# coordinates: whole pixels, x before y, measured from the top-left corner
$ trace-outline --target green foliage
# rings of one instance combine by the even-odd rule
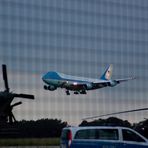
[[[3,138],[39,138],[56,137],[60,137],[62,129],[67,126],[67,123],[57,119],[39,119],[41,120],[33,121],[27,121],[23,120],[23,121],[16,122],[11,125],[3,127],[0,128],[0,137]],[[16,130],[11,130],[14,129]],[[2,132],[3,130],[4,132]],[[5,131],[4,130],[5,128]]]
[[[16,122],[11,125],[8,124],[0,125],[0,144],[2,143],[6,143],[7,145],[7,139],[6,141],[2,141],[4,138],[21,138],[20,143],[22,143],[22,138],[23,140],[23,145],[28,143],[28,139],[26,143],[25,139],[27,138],[31,138],[29,146],[30,145],[42,141],[41,139],[42,139],[43,137],[45,141],[42,143],[46,143],[43,145],[49,144],[48,141],[49,143],[48,139],[46,142],[46,138],[52,138],[57,137],[59,138],[61,134],[62,129],[67,126],[67,122],[62,122],[61,120],[55,119],[41,119],[36,121],[30,120],[32,121],[27,121],[23,120],[23,121]],[[133,125],[129,122],[127,120],[123,120],[115,117],[109,117],[111,118],[104,119],[100,119],[89,122],[88,121],[84,121],[78,126],[121,126],[133,128],[139,132],[143,135],[148,138],[148,119],[145,120],[138,123],[134,123]],[[8,145],[10,141],[11,144],[14,142],[10,140],[12,139],[9,139]],[[36,140],[32,140],[35,138],[39,138],[40,139],[39,141],[35,139]],[[19,143],[19,139],[17,142]]]
[[[124,121],[115,117],[111,117],[107,119],[101,119],[95,120],[90,122],[84,121],[79,125],[81,126],[118,126],[131,127],[131,124],[126,120]]]
[[[133,128],[136,130],[148,139],[148,119],[145,119],[145,120],[133,125]]]
[[[0,139],[0,146],[29,146],[27,145],[32,146],[48,146],[59,145],[60,141],[60,139],[58,138],[27,138],[23,139],[19,138],[20,139]]]

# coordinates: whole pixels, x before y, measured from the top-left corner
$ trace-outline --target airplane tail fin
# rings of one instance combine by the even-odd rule
[[[101,77],[102,80],[110,80],[111,79],[113,67],[112,64],[106,69],[106,70],[102,76]]]

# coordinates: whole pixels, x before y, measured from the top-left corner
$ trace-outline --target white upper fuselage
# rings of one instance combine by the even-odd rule
[[[98,79],[94,79],[90,78],[80,77],[68,75],[61,73],[55,72],[51,71],[53,72],[49,72],[42,77],[43,81],[48,84],[51,85],[57,85],[55,86],[60,87],[64,82],[70,85],[71,84],[75,85],[80,84],[98,83],[102,82],[101,83],[107,82],[109,81]]]
[[[60,77],[66,80],[72,81],[70,80],[74,81],[83,82],[94,83],[105,82],[105,80],[97,79],[90,78],[82,77],[75,76],[63,74],[64,73],[58,73]]]

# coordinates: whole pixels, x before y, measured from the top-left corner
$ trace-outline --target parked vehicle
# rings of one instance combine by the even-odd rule
[[[123,127],[119,127],[103,126],[99,126],[93,127],[87,126],[89,127],[68,127],[63,129],[62,131],[60,144],[60,148],[148,148],[148,140],[140,134],[133,130],[129,128]]]

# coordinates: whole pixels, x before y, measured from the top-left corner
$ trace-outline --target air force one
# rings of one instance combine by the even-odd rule
[[[112,71],[113,67],[111,64],[106,70],[103,75],[102,75],[100,79],[93,79],[89,78],[79,77],[68,75],[65,74],[52,71],[50,71],[43,76],[42,79],[46,84],[45,86],[44,84],[44,89],[47,90],[53,91],[57,89],[58,88],[64,88],[67,95],[70,95],[70,91],[74,91],[74,94],[86,94],[88,90],[92,90],[99,89],[105,87],[109,87],[107,86],[113,87],[122,82],[134,79],[136,78],[132,77],[121,79],[111,79]]]

